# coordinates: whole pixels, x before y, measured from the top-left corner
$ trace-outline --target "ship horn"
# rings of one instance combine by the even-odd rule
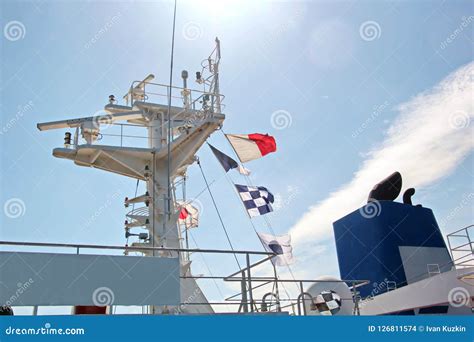
[[[406,204],[413,205],[411,197],[415,194],[415,190],[414,188],[410,188],[406,190],[403,195],[403,203]]]
[[[395,172],[375,185],[369,194],[368,202],[378,201],[382,200],[391,201],[395,200],[401,192],[402,184],[402,177],[399,172]]]

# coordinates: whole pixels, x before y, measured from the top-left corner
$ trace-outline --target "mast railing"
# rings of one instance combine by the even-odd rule
[[[171,97],[173,106],[196,110],[201,110],[208,104],[210,111],[214,113],[220,113],[218,103],[223,108],[222,102],[224,101],[225,96],[222,94],[218,94],[213,92],[180,87],[157,83],[145,81],[133,81],[127,94],[123,96],[127,106],[132,105],[136,101],[140,101],[150,103],[157,103],[161,100],[167,100],[169,97],[169,91],[172,89],[179,91],[179,95],[172,95]]]

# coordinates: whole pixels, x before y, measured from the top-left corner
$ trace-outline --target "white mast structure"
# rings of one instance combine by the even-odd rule
[[[196,73],[196,82],[203,86],[203,91],[189,89],[187,85],[188,71],[182,71],[183,87],[172,87],[152,82],[155,77],[151,74],[141,81],[134,81],[124,98],[126,105],[118,105],[113,95],[109,95],[109,102],[105,107],[105,113],[101,115],[37,124],[40,131],[55,129],[76,128],[72,142],[70,132],[65,133],[65,147],[53,149],[53,156],[73,160],[76,165],[96,168],[140,180],[145,181],[147,185],[147,192],[134,198],[125,198],[125,206],[137,203],[145,203],[143,207],[135,209],[128,213],[125,223],[126,236],[139,236],[139,241],[131,244],[135,247],[154,247],[183,248],[178,219],[180,211],[174,193],[176,178],[185,177],[187,168],[196,161],[195,154],[210,135],[222,126],[225,116],[221,111],[221,104],[224,97],[219,92],[220,41],[216,37],[214,49],[208,58],[202,62],[202,70]],[[121,122],[146,128],[148,133],[148,148],[103,145],[95,143],[101,138],[101,126],[119,124]],[[194,279],[180,279],[181,302],[193,303],[205,303],[201,305],[189,305],[179,311],[188,312],[213,313],[213,310]],[[176,252],[170,252],[166,255],[155,251],[143,250],[143,255],[159,257],[178,257],[181,261],[181,276],[191,276],[189,260]],[[167,104],[156,103],[149,100],[158,97],[169,99],[171,90],[179,91],[181,95],[172,97],[173,103],[169,109]],[[130,229],[139,227],[146,229],[149,233],[133,234],[129,233]],[[167,312],[170,308],[149,307],[149,313]],[[168,141],[168,119],[171,127],[171,141]],[[171,185],[172,198],[168,201],[168,184]],[[80,134],[86,143],[81,144]],[[169,209],[167,203],[173,204]],[[170,178],[168,180],[168,165]]]

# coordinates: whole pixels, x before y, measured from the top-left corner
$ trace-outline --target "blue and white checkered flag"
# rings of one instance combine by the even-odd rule
[[[241,198],[250,217],[253,217],[266,214],[273,211],[273,209],[271,205],[274,201],[274,196],[264,187],[258,187],[242,185],[234,184]]]

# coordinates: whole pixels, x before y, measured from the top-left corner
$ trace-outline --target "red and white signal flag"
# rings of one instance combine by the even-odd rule
[[[268,154],[276,151],[276,143],[274,137],[267,134],[261,134],[256,133],[252,134],[247,134],[243,135],[237,134],[226,134],[226,136],[236,153],[241,162],[243,163],[260,158]]]

